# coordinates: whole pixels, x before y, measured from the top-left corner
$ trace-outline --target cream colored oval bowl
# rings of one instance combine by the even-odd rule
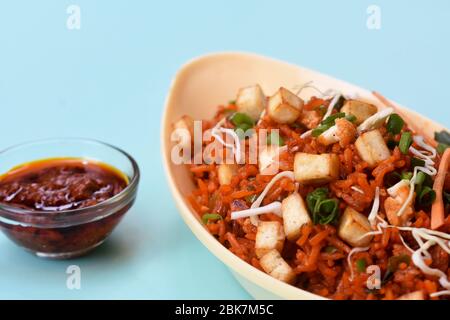
[[[362,99],[383,108],[369,91],[311,70],[269,58],[253,54],[243,53],[216,53],[197,58],[184,65],[179,71],[174,79],[167,98],[162,121],[161,139],[162,147],[163,163],[170,190],[181,215],[185,222],[200,241],[219,259],[229,268],[242,286],[256,299],[305,299],[316,300],[324,298],[277,280],[251,266],[233,254],[218,242],[205,228],[186,200],[186,196],[192,192],[194,185],[187,166],[173,164],[170,156],[173,143],[170,139],[173,123],[184,115],[188,115],[197,120],[212,119],[218,106],[234,98],[239,88],[259,83],[267,95],[274,93],[280,87],[292,88],[310,81],[316,86],[325,90],[330,88],[348,94],[355,94]],[[430,136],[444,127],[406,108],[399,106],[408,117],[427,132]]]

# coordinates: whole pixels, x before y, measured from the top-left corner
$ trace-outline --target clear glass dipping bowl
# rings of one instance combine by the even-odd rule
[[[129,180],[128,186],[114,197],[90,207],[56,212],[47,212],[28,210],[0,203],[0,228],[13,242],[40,257],[55,259],[67,259],[77,257],[87,253],[103,243],[134,203],[137,193],[140,176],[139,168],[135,160],[126,152],[109,144],[94,140],[74,138],[64,138],[31,142],[15,146],[0,152],[0,174],[6,173],[15,166],[38,160],[63,157],[72,158],[79,158],[98,161],[112,166],[127,176]]]

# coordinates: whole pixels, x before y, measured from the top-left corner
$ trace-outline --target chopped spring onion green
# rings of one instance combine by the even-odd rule
[[[233,114],[232,114],[229,119],[235,126],[239,126],[243,124],[246,124],[252,127],[254,124],[254,122],[247,114],[243,113],[237,112]]]
[[[357,118],[355,118],[357,117],[351,114],[350,114],[345,117],[348,121],[349,121],[353,123],[354,122],[355,122]]]
[[[450,145],[448,145],[444,143],[439,143],[436,149],[439,154],[442,155],[445,151],[446,149],[450,147]]]
[[[442,131],[440,132],[436,132],[435,135],[435,139],[438,143],[447,144],[445,145],[450,145],[450,133],[446,131]]]
[[[427,186],[424,186],[418,194],[417,199],[418,204],[422,206],[429,206],[435,201],[436,197],[436,192],[431,188]]]
[[[257,195],[255,193],[254,195],[246,196],[245,199],[247,202],[252,203],[257,199]]]
[[[247,114],[238,112],[234,112],[229,118],[229,119],[235,126],[235,130],[240,139],[246,138],[245,137],[245,133],[254,126],[254,122]]]
[[[268,133],[267,140],[267,144],[270,145],[276,145],[281,146],[285,145],[284,139],[279,135],[279,132],[275,131],[271,131],[269,135]]]
[[[321,105],[315,108],[315,109],[322,117],[326,114],[327,110],[327,107],[325,105]]]
[[[366,264],[367,264],[366,260],[362,258],[363,259],[358,259],[356,262],[356,267],[358,271],[358,272],[362,273],[366,271]]]
[[[223,220],[223,217],[221,215],[217,214],[205,214],[202,216],[202,220],[204,224],[207,224],[210,220],[214,221],[219,220]]]
[[[328,253],[331,254],[336,252],[337,250],[337,248],[333,246],[327,246],[328,247],[325,247],[324,251],[326,252],[324,253]]]
[[[420,171],[417,173],[416,180],[416,185],[421,186],[425,182],[426,178],[426,174]]]
[[[409,149],[412,144],[413,140],[412,141],[412,136],[411,132],[404,132],[401,136],[399,144],[399,148],[402,153],[404,154],[408,154]]]
[[[236,105],[236,100],[231,100],[227,103],[230,105]]]
[[[417,173],[416,182],[415,181],[416,186],[415,191],[416,189],[417,199],[417,204],[421,206],[428,206],[432,204],[436,198],[436,194],[434,190],[432,189],[433,181],[431,177],[427,174],[423,173],[421,171]]]
[[[334,109],[338,110],[339,111],[341,110],[344,105],[346,101],[346,99],[341,95],[338,100],[334,107]]]
[[[401,131],[404,125],[404,121],[399,115],[394,113],[390,116],[386,127],[388,132],[389,132],[394,135],[399,134]]]
[[[332,115],[331,115],[322,121],[319,126],[312,131],[312,135],[313,137],[317,137],[330,128],[335,125],[335,121],[340,118],[344,118],[345,117],[348,121],[353,122],[357,119],[354,115],[350,115],[346,116],[346,114],[342,112],[339,112]]]
[[[401,255],[395,256],[393,256],[388,259],[388,266],[383,278],[382,281],[383,284],[390,280],[398,269],[398,268],[401,263],[405,263],[409,266],[411,261],[411,257],[405,254]]]
[[[401,177],[402,180],[411,180],[412,176],[413,178],[413,173],[411,172],[402,172]]]
[[[438,153],[442,155],[445,151],[446,149],[450,147],[450,133],[444,130],[443,131],[435,133],[435,139],[438,143],[437,150]]]
[[[307,203],[309,210],[312,215],[312,219],[314,224],[322,224],[322,225],[335,223],[339,214],[339,203],[337,199],[328,199],[328,188],[319,188],[311,192],[307,196]]]
[[[425,162],[424,160],[413,157],[412,159],[411,157],[411,170],[415,170],[413,169],[418,166],[421,167],[425,166]]]

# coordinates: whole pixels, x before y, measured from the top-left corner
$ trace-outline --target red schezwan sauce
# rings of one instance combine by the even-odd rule
[[[106,164],[90,160],[74,158],[56,158],[31,162],[19,166],[0,176],[0,203],[6,205],[26,210],[31,218],[34,212],[44,217],[39,226],[7,223],[0,221],[0,227],[8,237],[19,245],[42,256],[72,257],[81,255],[101,244],[111,232],[131,206],[132,202],[123,207],[107,206],[105,210],[110,213],[99,219],[57,227],[50,227],[50,222],[54,222],[59,212],[66,212],[70,210],[82,209],[89,210],[92,206],[95,213],[95,205],[102,203],[118,194],[128,186],[129,182],[128,177],[116,169]],[[45,217],[48,217],[49,227],[45,227]]]
[[[70,210],[92,206],[107,200],[124,190],[128,184],[128,178],[116,169],[106,164],[89,160],[69,158],[61,158],[59,159],[46,159],[25,164],[15,168],[0,177],[0,202],[6,204],[39,211],[59,211]]]

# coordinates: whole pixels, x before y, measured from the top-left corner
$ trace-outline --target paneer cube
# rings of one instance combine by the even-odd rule
[[[310,184],[318,184],[327,183],[337,179],[339,175],[339,157],[335,154],[322,154],[318,155],[303,153],[296,153],[294,161],[294,172],[295,180],[303,184],[309,185]]]
[[[414,292],[408,293],[401,296],[396,300],[425,300],[425,297],[423,291],[416,291]]]
[[[266,107],[266,97],[263,92],[259,85],[255,85],[249,87],[241,88],[238,93],[236,101],[237,108],[239,112],[247,114],[249,116],[255,121],[259,120],[260,116],[262,112]]]
[[[362,123],[367,119],[376,113],[377,113],[377,107],[371,104],[362,101],[356,100],[347,100],[343,107],[342,106],[341,112],[343,112],[348,115],[352,115],[356,117],[356,119],[354,123],[358,125]]]
[[[297,193],[293,193],[282,201],[282,214],[284,226],[284,231],[288,240],[292,241],[296,241],[300,237],[301,233],[301,227],[312,222],[307,209],[304,201],[302,197]]]
[[[372,236],[364,236],[369,232],[371,232],[371,227],[367,217],[360,213],[348,206],[341,218],[338,229],[338,234],[340,238],[349,244],[354,247],[365,247],[369,244],[372,239]]]
[[[303,108],[304,103],[303,100],[293,93],[286,89],[282,87],[271,97],[269,98],[268,107],[268,113],[271,118],[276,122],[282,124],[289,124],[295,122],[299,117]]]
[[[279,146],[275,145],[271,145],[261,149],[258,155],[258,165],[259,171],[261,175],[273,175],[278,173],[279,165],[278,161],[279,155]]]
[[[233,177],[236,174],[237,170],[237,166],[233,164],[220,164],[218,168],[218,176],[219,184],[222,185],[228,185],[230,184]]]
[[[269,251],[274,249],[280,251],[283,249],[285,237],[282,224],[276,221],[263,221],[258,225],[255,243],[255,252],[258,258],[262,257],[264,255]]]
[[[358,152],[363,161],[367,162],[370,167],[374,167],[381,162],[389,158],[391,154],[390,155],[390,151],[385,142],[382,135],[379,130],[374,130],[364,133],[356,140],[355,145]]]
[[[264,255],[260,260],[260,264],[264,271],[271,276],[277,279],[286,283],[290,284],[295,283],[296,275],[291,266],[281,257],[280,253],[276,250],[271,250]]]

